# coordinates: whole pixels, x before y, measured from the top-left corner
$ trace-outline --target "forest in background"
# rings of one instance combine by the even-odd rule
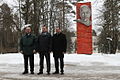
[[[68,43],[68,47],[67,51],[70,53],[74,53],[75,51],[76,45],[74,41],[72,41],[71,36],[72,38],[76,37],[76,32],[73,28],[69,27],[72,25],[71,19],[74,19],[76,14],[76,12],[74,8],[76,2],[80,2],[82,0],[18,0],[19,5],[13,7],[17,10],[15,11],[11,8],[10,8],[8,4],[4,3],[1,5],[0,6],[0,53],[17,52],[19,51],[19,40],[22,34],[21,27],[25,25],[26,24],[32,24],[32,28],[33,32],[36,36],[38,35],[42,26],[45,25],[49,28],[49,32],[52,34],[54,34],[54,29],[59,26],[67,36]],[[96,26],[101,26],[101,28],[99,29],[101,33],[98,36],[97,34],[98,40],[99,41],[95,44],[98,45],[98,51],[104,53],[110,53],[115,54],[117,49],[120,49],[120,26],[120,1],[118,0],[104,0],[103,6],[99,9],[98,8],[99,14],[96,18]],[[69,18],[66,16],[70,16]],[[77,26],[72,26],[75,27]]]

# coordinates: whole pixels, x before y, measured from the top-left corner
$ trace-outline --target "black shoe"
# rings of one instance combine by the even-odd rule
[[[28,74],[28,71],[25,71],[21,74]]]
[[[61,75],[64,75],[63,71],[62,73],[61,71]]]
[[[47,72],[47,75],[50,75],[50,72]]]
[[[40,72],[36,74],[38,74],[39,75],[44,73],[42,72]]]
[[[34,74],[34,72],[31,72],[31,74]]]
[[[58,74],[60,73],[56,71],[52,74]]]

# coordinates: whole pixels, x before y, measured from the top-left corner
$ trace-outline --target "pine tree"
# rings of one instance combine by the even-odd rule
[[[104,20],[103,21],[103,27],[102,25],[103,29],[99,37],[100,39],[99,40],[99,44],[98,42],[99,46],[99,50],[104,53],[108,53],[115,54],[117,49],[118,37],[118,30],[119,24],[118,26],[119,20],[119,1],[117,0],[105,0],[104,4],[104,8],[102,9],[104,9],[103,16]]]
[[[15,29],[17,25],[18,26],[14,21],[14,14],[13,16],[12,11],[7,4],[3,3],[5,4],[2,4],[1,9],[1,34],[2,32],[1,38],[1,42],[0,40],[1,44],[1,50],[2,48],[1,52],[16,52],[17,50],[17,46],[19,45],[16,45],[17,43],[18,34],[17,36],[17,29]]]

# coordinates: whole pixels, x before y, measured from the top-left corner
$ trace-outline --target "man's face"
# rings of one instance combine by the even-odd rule
[[[31,33],[31,28],[30,27],[26,27],[25,29],[25,33]]]
[[[58,28],[56,28],[56,33],[58,33],[62,31]]]
[[[85,5],[81,7],[80,10],[80,16],[83,21],[85,21],[89,19],[90,19],[91,13],[90,8],[86,5]]]
[[[47,32],[48,30],[46,27],[42,27],[42,32]]]

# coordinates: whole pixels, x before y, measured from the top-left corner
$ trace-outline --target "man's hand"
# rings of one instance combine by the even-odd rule
[[[63,52],[64,55],[66,52]]]
[[[36,50],[33,50],[33,53],[36,53]]]
[[[23,51],[20,51],[21,54],[23,54]]]

